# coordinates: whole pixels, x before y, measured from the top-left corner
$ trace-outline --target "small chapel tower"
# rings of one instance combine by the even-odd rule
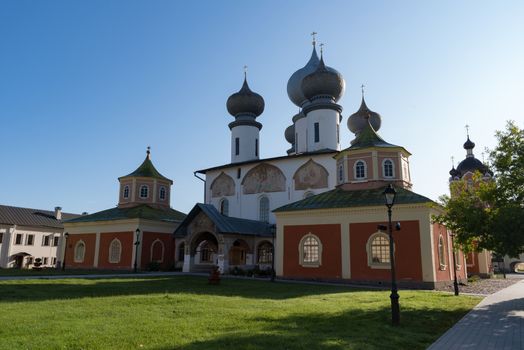
[[[165,177],[158,172],[151,161],[150,153],[150,147],[147,147],[146,157],[142,164],[133,172],[125,176],[119,177],[120,186],[118,207],[121,208],[133,207],[142,204],[147,204],[154,207],[165,208],[170,208],[170,192],[173,181]]]
[[[231,131],[231,163],[235,163],[240,162],[259,159],[259,132],[263,125],[255,120],[264,110],[264,98],[250,89],[247,82],[247,73],[245,69],[244,74],[244,81],[240,90],[229,97],[227,101],[227,111],[236,119],[228,125]]]

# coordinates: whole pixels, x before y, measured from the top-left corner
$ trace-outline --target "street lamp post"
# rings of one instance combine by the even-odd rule
[[[272,253],[271,257],[272,261],[271,276],[270,281],[273,282],[275,281],[275,242],[276,228],[276,224],[275,224],[271,226],[272,240]]]
[[[140,243],[139,240],[140,230],[138,227],[135,232],[136,234],[136,239],[134,243],[135,247],[135,252],[134,269],[134,273],[137,273],[138,269],[137,263],[138,259],[138,247]]]
[[[64,247],[64,252],[62,264],[62,271],[65,271],[66,263],[67,244],[67,242],[69,237],[69,233],[67,231],[64,235],[65,240]]]
[[[454,238],[455,234],[454,233],[450,233],[452,247],[453,257],[454,278],[454,292],[455,296],[458,296],[459,294],[459,288],[457,278],[457,269],[455,253]]]
[[[390,183],[383,193],[385,198],[386,205],[388,209],[388,225],[389,247],[390,258],[391,274],[391,292],[390,297],[391,301],[392,321],[393,326],[399,325],[400,321],[400,317],[399,298],[396,280],[395,269],[394,246],[394,242],[392,228],[392,208],[395,201],[396,191]]]

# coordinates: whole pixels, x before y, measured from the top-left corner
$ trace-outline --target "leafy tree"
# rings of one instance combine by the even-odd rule
[[[434,217],[435,221],[445,225],[456,234],[456,243],[462,246],[465,251],[488,249],[502,255],[517,256],[524,251],[524,130],[519,129],[515,122],[509,121],[504,131],[496,131],[498,145],[488,153],[494,175],[494,179],[484,179],[480,173],[476,173],[470,181],[464,180],[453,182],[450,189],[451,196],[443,196],[439,199],[444,209],[444,214]]]

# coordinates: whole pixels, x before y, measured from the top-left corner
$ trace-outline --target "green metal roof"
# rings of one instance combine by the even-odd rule
[[[125,176],[120,177],[119,179],[127,177],[149,177],[168,181],[173,184],[173,181],[165,177],[158,172],[150,159],[149,150],[146,157],[146,158],[140,166],[133,172]]]
[[[361,207],[385,205],[385,200],[383,194],[385,187],[381,188],[361,190],[349,190],[336,189],[319,194],[275,209],[273,212],[280,212],[321,209],[336,208]],[[396,192],[395,204],[405,204],[432,203],[433,201],[428,198],[408,190],[401,188],[395,188]]]
[[[74,219],[63,221],[67,223],[92,222],[103,221],[130,219],[136,218],[168,222],[181,222],[186,216],[185,214],[176,210],[169,208],[158,208],[152,207],[146,204],[142,204],[134,207],[124,208],[118,207],[97,212],[92,214],[80,216]]]
[[[378,135],[371,125],[368,118],[367,120],[367,124],[364,128],[359,134],[355,141],[348,149],[352,150],[354,149],[358,149],[372,147],[397,147],[401,148],[401,146],[394,145],[387,142]]]

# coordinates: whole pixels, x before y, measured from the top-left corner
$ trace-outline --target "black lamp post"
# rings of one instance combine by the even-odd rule
[[[457,278],[457,268],[455,254],[454,238],[455,234],[450,232],[451,242],[452,246],[453,258],[454,278],[454,292],[455,296],[458,296],[459,294],[459,290]]]
[[[134,273],[137,273],[138,269],[137,263],[138,259],[138,247],[140,243],[139,240],[140,230],[138,227],[135,232],[136,234],[136,241],[134,242],[135,248],[135,252],[134,269]]]
[[[64,235],[65,240],[64,247],[64,252],[62,266],[62,271],[65,271],[66,263],[67,244],[67,242],[69,237],[69,233],[67,231]]]
[[[392,208],[395,201],[396,191],[390,183],[383,193],[385,198],[386,205],[388,209],[388,224],[389,246],[390,259],[391,273],[391,292],[390,296],[391,302],[392,320],[392,324],[396,326],[400,324],[400,318],[399,297],[397,287],[395,271],[394,246],[393,234],[392,229]]]
[[[271,260],[272,265],[271,272],[271,276],[270,281],[273,282],[275,281],[275,242],[276,228],[276,224],[272,224],[274,225],[271,225],[272,241],[272,252],[271,256],[272,262]]]

